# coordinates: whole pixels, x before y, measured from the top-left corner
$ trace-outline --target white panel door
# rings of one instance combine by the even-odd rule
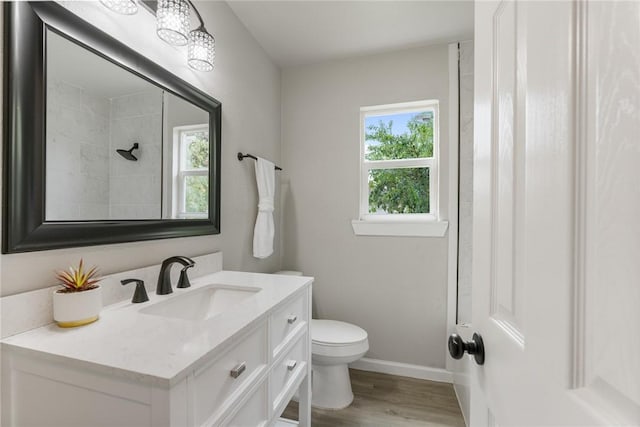
[[[473,326],[484,338],[486,361],[472,372],[471,426],[640,425],[640,255],[640,2],[504,1],[476,1],[475,16],[475,117],[473,291]]]

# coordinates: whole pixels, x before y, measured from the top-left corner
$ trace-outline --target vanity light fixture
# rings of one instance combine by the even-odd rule
[[[109,9],[117,13],[124,15],[132,15],[137,13],[138,7],[137,0],[99,0],[103,5]]]
[[[190,67],[198,71],[210,71],[214,69],[215,49],[215,39],[206,29],[202,17],[194,5],[190,0],[158,0],[157,2],[143,1],[145,7],[151,11],[155,10],[157,22],[157,35],[164,41],[172,45],[179,46],[188,45],[188,56],[187,60]],[[126,15],[131,15],[136,13],[138,9],[138,0],[100,0],[104,6],[115,12]],[[190,12],[192,8],[199,21],[199,26],[194,30],[190,31]],[[148,3],[156,3],[151,5]]]
[[[157,23],[157,33],[160,38],[171,45],[179,46],[183,46],[187,44],[189,40],[190,18],[190,3],[186,0],[159,0],[156,13]]]
[[[188,56],[188,65],[195,70],[207,72],[213,70],[214,66],[215,50],[215,38],[206,30],[201,15],[190,1],[200,23],[199,27],[189,33]]]

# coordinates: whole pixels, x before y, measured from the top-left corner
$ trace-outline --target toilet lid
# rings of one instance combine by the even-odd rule
[[[344,322],[332,320],[327,320],[311,319],[311,335],[313,343],[319,343],[329,345],[341,345],[350,344],[366,340],[368,336],[365,330],[357,326]]]

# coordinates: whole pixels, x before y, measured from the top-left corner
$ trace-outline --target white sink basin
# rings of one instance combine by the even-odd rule
[[[233,287],[221,285],[209,285],[209,286],[180,295],[144,308],[139,312],[145,314],[175,318],[189,320],[205,320],[222,313],[231,310],[238,304],[256,294],[261,289],[248,287]]]

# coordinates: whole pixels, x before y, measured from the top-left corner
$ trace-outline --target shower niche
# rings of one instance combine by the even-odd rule
[[[7,70],[4,122],[8,124],[5,133],[4,168],[5,172],[3,254],[16,252],[220,233],[220,195],[221,103],[53,2],[11,2],[4,5],[6,22],[5,59]]]

